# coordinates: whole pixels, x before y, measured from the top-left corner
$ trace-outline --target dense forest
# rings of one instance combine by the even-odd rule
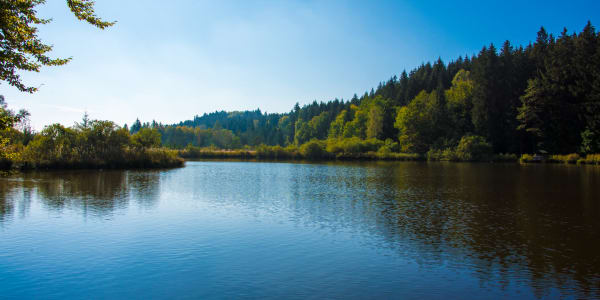
[[[393,151],[422,154],[456,148],[462,139],[467,138],[489,145],[494,153],[581,153],[600,153],[600,36],[589,22],[581,32],[570,35],[566,29],[556,38],[542,27],[535,41],[525,46],[513,46],[508,40],[498,48],[493,44],[483,47],[479,53],[470,57],[460,57],[446,64],[440,59],[432,63],[425,63],[413,70],[391,78],[370,91],[346,101],[337,99],[325,103],[316,101],[300,107],[297,103],[289,113],[269,114],[259,111],[227,112],[223,111],[206,114],[176,124],[142,123],[138,120],[129,128],[132,134],[145,127],[157,128],[162,136],[162,144],[168,147],[180,149],[189,145],[201,147],[211,146],[224,149],[236,149],[244,146],[273,145],[301,145],[311,140],[344,139],[377,139],[391,145]]]
[[[535,41],[525,46],[513,46],[508,40],[498,48],[492,44],[485,46],[476,55],[458,58],[447,63],[439,59],[393,77],[360,96],[323,102],[315,101],[302,107],[297,103],[289,113],[264,113],[260,110],[208,113],[180,123],[166,125],[155,121],[143,123],[138,119],[129,126],[119,127],[108,121],[88,121],[86,116],[83,123],[67,128],[57,123],[36,134],[26,127],[27,112],[14,113],[7,109],[2,98],[0,130],[0,161],[15,161],[17,156],[25,164],[61,164],[65,162],[90,162],[94,165],[105,165],[119,157],[119,164],[125,164],[123,157],[152,152],[138,150],[164,147],[178,150],[182,157],[193,157],[204,149],[238,150],[239,156],[302,158],[361,158],[456,160],[516,160],[519,154],[526,160],[531,160],[531,154],[547,154],[566,155],[564,159],[573,162],[586,155],[600,163],[600,145],[600,35],[589,21],[580,33],[569,33],[566,28],[557,38],[541,27]],[[175,161],[171,152],[168,161]]]

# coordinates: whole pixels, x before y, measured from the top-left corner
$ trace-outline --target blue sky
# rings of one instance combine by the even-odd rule
[[[76,20],[69,12],[64,0],[48,0],[47,4],[39,7],[40,15],[53,18],[53,22],[40,28],[40,37],[55,46],[53,54],[74,58],[67,66],[46,68],[40,73],[23,73],[26,83],[40,87],[40,91],[32,95],[22,93],[4,83],[0,84],[0,94],[4,94],[11,108],[27,108],[31,113],[31,123],[36,130],[55,122],[71,126],[87,110],[92,118],[113,120],[119,124],[130,123],[138,117],[143,121],[155,120],[165,123],[171,123],[216,110],[242,110],[259,108],[269,112],[288,112],[296,102],[326,101],[337,97],[348,99],[355,93],[360,94],[394,75],[440,57],[445,61],[464,55],[478,52],[483,45],[509,40],[514,44],[526,44],[535,39],[539,26],[557,35],[566,26],[570,32],[580,31],[588,20],[600,27],[600,1],[324,1],[299,1],[97,0],[96,11],[105,19],[119,21],[113,28],[103,31]]]

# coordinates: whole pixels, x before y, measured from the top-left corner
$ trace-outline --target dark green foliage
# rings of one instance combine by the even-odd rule
[[[548,36],[543,29],[538,34],[538,41],[534,47],[534,53],[537,71],[528,83],[527,90],[521,98],[522,104],[519,110],[518,119],[520,123],[519,129],[528,133],[532,137],[533,151],[543,150],[553,153],[572,153],[580,150],[589,151],[593,149],[594,140],[597,135],[600,115],[600,91],[597,86],[600,79],[600,50],[598,44],[598,34],[589,22],[582,32],[578,34],[568,35],[566,29],[558,39]]]
[[[130,133],[133,134],[137,133],[142,127],[142,125],[139,119],[136,119],[136,120],[132,125],[130,129]]]
[[[600,153],[600,131],[596,130],[594,130],[586,129],[586,130],[582,132],[581,136],[582,140],[582,144],[580,150],[580,152],[585,154]]]

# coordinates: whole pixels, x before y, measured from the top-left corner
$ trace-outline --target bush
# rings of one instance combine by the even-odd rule
[[[331,139],[327,141],[327,146],[326,148],[327,152],[335,154],[336,156],[340,156],[357,155],[362,153],[371,152],[375,152],[379,150],[383,145],[384,147],[384,142],[380,140],[374,139],[361,140],[360,138],[356,137],[340,139]]]
[[[534,160],[534,156],[530,154],[522,154],[519,160],[522,163],[530,163],[537,162],[537,160]]]
[[[585,159],[580,160],[581,163],[595,165],[600,165],[600,154],[588,154]]]
[[[548,162],[554,163],[558,163],[573,164],[577,163],[581,158],[578,154],[569,154],[565,155],[551,155],[548,160]]]
[[[424,160],[422,156],[418,154],[404,153],[387,153],[377,152],[374,158],[384,160],[405,161],[417,161]]]
[[[600,151],[600,135],[594,130],[587,129],[581,133],[582,143],[580,149],[581,153],[593,153],[599,151]]]
[[[322,159],[327,158],[330,156],[326,149],[326,142],[318,140],[312,140],[300,146],[300,151],[301,155],[305,158],[312,159]]]
[[[451,148],[446,149],[442,150],[436,149],[432,149],[427,152],[426,157],[427,155],[427,160],[432,161],[460,161],[460,160],[457,155],[456,151]]]
[[[493,156],[492,160],[495,162],[517,162],[519,159],[517,155],[515,154],[505,154],[501,153]]]
[[[462,137],[456,149],[456,159],[463,161],[479,161],[490,160],[492,153],[492,148],[490,144],[486,142],[484,138],[480,136],[471,135],[473,136],[466,136]]]
[[[178,156],[178,151],[161,148],[155,148],[144,151],[139,151],[136,149],[128,149],[125,156],[126,159],[119,164],[109,165],[107,167],[119,168],[124,167],[147,168],[163,168],[178,167],[182,166],[184,162],[183,159]]]
[[[399,148],[399,147],[398,143],[390,139],[388,139],[384,142],[386,143],[377,150],[378,154],[383,154],[383,155],[395,152],[398,152]]]
[[[298,157],[298,152],[297,148],[293,146],[289,146],[285,148],[278,145],[276,146],[269,146],[262,144],[256,148],[256,157],[263,159],[290,159]]]
[[[178,152],[180,157],[188,159],[198,159],[202,158],[211,159],[216,159],[221,158],[225,159],[230,158],[240,158],[242,159],[253,158],[256,156],[256,152],[252,152],[249,150],[223,150],[212,147],[197,147],[190,144],[185,149]]]
[[[431,149],[426,153],[426,157],[428,161],[441,161],[443,156],[442,154],[442,150],[436,149]]]

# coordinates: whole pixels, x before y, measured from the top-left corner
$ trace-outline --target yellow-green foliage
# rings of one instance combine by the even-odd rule
[[[424,160],[422,156],[418,154],[405,153],[383,152],[379,151],[374,155],[373,159],[385,160],[404,161],[417,161]]]
[[[224,159],[233,158],[243,158],[241,159],[254,158],[257,152],[245,150],[224,150],[208,147],[202,148],[189,145],[183,150],[179,150],[179,156],[188,159],[197,159],[202,158],[217,159],[226,158]]]
[[[484,138],[480,136],[463,136],[460,141],[456,149],[456,156],[457,160],[466,161],[480,161],[489,160],[492,154],[492,148],[490,144],[486,142]]]
[[[432,149],[427,152],[427,159],[431,161],[489,161],[493,159],[492,152],[492,147],[487,143],[483,137],[470,135],[462,137],[457,147],[444,149],[445,150]]]
[[[548,162],[553,163],[558,163],[575,164],[581,157],[577,154],[568,154],[566,155],[551,155],[548,160]]]
[[[125,159],[124,165],[128,167],[144,168],[161,167],[165,168],[168,167],[178,167],[183,165],[183,159],[178,156],[178,152],[179,151],[161,148],[153,148],[142,152],[134,149],[127,149],[125,155],[126,161]],[[117,165],[114,167],[122,167]]]
[[[297,147],[291,145],[285,148],[278,145],[276,146],[268,146],[263,144],[256,148],[256,156],[261,159],[291,159],[298,158],[300,155]]]
[[[330,157],[330,153],[326,151],[326,142],[319,140],[312,140],[300,146],[300,152],[303,157],[309,159],[324,159]]]
[[[344,129],[344,125],[347,119],[349,118],[348,113],[346,110],[342,110],[337,116],[334,121],[330,124],[329,134],[329,138],[341,138],[343,135]]]
[[[364,140],[357,137],[351,137],[353,138],[337,139],[332,139],[328,140],[326,148],[327,152],[334,154],[337,156],[341,155],[356,154],[364,153],[369,152],[375,152],[379,150],[384,145],[383,141],[375,139],[370,139]]]
[[[149,148],[159,146],[160,135],[156,130],[148,129],[139,134],[140,139],[132,141],[128,131],[109,121],[102,121],[94,120],[68,128],[58,124],[48,126],[38,134],[34,138],[26,147],[20,146],[19,155],[11,161],[21,168],[120,168],[141,167],[145,168],[156,167],[174,167],[183,165],[183,160],[177,156],[177,152],[165,149]]]
[[[134,147],[141,149],[160,146],[161,142],[161,134],[156,129],[146,128],[141,128],[139,131],[131,136],[131,142]]]
[[[575,153],[564,155],[551,155],[546,159],[534,158],[534,155],[527,154],[523,154],[520,159],[520,162],[525,163],[545,162],[550,163],[576,164],[600,165],[600,154],[588,154],[587,156],[583,157]]]
[[[435,132],[435,108],[437,96],[436,92],[429,93],[422,91],[406,106],[401,107],[398,111],[396,119],[395,126],[399,131],[399,141],[402,152],[407,152],[426,153],[430,148],[434,141],[435,137],[434,130]]]
[[[538,161],[534,160],[534,155],[528,154],[522,154],[519,160],[522,163],[531,163],[536,162]]]
[[[427,152],[426,156],[427,160],[432,161],[460,161],[455,150],[449,148],[449,149],[440,150],[436,149],[432,149]]]
[[[580,163],[586,164],[599,165],[600,165],[600,154],[588,154],[585,159],[580,160]]]
[[[10,145],[10,141],[8,138],[4,138],[0,137],[0,169],[3,169],[10,168],[13,162],[19,158],[19,153],[15,151],[15,147],[14,145]]]

